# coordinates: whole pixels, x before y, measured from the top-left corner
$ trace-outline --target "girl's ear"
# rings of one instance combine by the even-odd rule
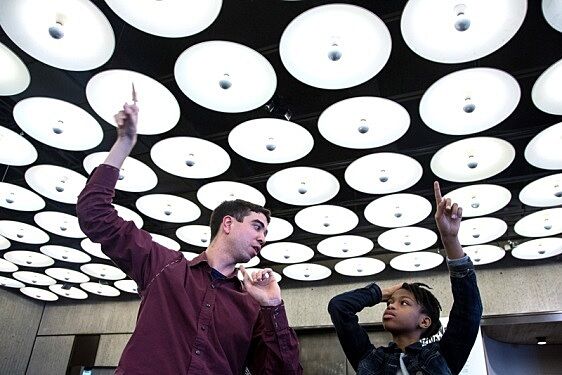
[[[426,315],[424,315],[420,321],[419,326],[420,328],[425,329],[429,328],[431,325],[432,321],[430,317]]]

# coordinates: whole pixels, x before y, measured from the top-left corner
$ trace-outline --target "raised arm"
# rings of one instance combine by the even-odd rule
[[[139,291],[144,290],[154,274],[173,261],[181,259],[181,253],[166,249],[162,246],[152,241],[151,236],[146,232],[137,228],[133,222],[128,222],[119,217],[112,204],[115,185],[118,179],[120,168],[136,142],[136,126],[138,110],[136,103],[136,93],[133,93],[133,105],[125,104],[122,110],[115,117],[118,127],[118,137],[104,164],[97,167],[88,180],[86,186],[79,196],[76,208],[80,226],[83,232],[93,241],[101,244],[102,250],[120,269],[137,282]]]
[[[359,325],[358,318],[356,314],[366,307],[373,306],[389,298],[395,290],[399,289],[401,284],[382,290],[377,284],[373,283],[362,288],[340,294],[332,298],[328,305],[328,311],[337,333],[340,343],[349,362],[356,371],[360,360],[374,349],[374,345],[370,341],[367,333],[365,329]]]
[[[458,239],[458,233],[462,216],[462,209],[456,203],[452,203],[450,199],[442,199],[439,183],[435,182],[434,187],[437,210],[435,216],[436,223],[447,255],[453,296],[453,305],[450,313],[446,331],[439,343],[441,352],[453,374],[459,374],[467,360],[478,333],[482,311],[482,306],[473,265],[469,257],[465,255]]]

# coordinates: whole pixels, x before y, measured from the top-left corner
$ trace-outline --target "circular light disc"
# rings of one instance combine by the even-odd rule
[[[4,253],[4,258],[9,261],[20,266],[31,267],[48,267],[54,264],[54,260],[51,258],[43,254],[37,252],[21,250],[16,250]]]
[[[109,257],[102,252],[100,244],[92,242],[89,238],[85,238],[85,239],[81,241],[81,246],[84,251],[93,256],[103,259],[109,259]]]
[[[376,153],[364,156],[352,162],[345,170],[345,179],[349,186],[358,191],[370,194],[389,194],[404,190],[414,185],[422,176],[422,168],[419,162],[408,156],[396,153]]]
[[[443,262],[444,258],[440,254],[429,252],[425,252],[417,252],[402,254],[393,258],[390,262],[391,267],[397,270],[402,271],[408,272],[417,271],[422,271],[434,268],[438,266]]]
[[[37,194],[25,188],[12,184],[4,182],[0,182],[0,207],[2,207],[20,211],[37,211],[43,209],[45,206],[45,201]]]
[[[186,225],[178,228],[176,232],[176,236],[181,240],[191,245],[201,247],[208,247],[210,243],[211,237],[211,231],[209,226],[201,225]]]
[[[137,283],[133,280],[119,280],[114,282],[115,287],[123,291],[134,294],[138,294],[138,288]]]
[[[371,258],[361,257],[357,257],[359,258],[354,258],[343,260],[337,263],[334,268],[336,272],[346,276],[369,276],[377,274],[381,272],[385,269],[385,263],[377,259]]]
[[[268,232],[266,237],[266,241],[269,242],[278,241],[286,238],[290,236],[293,232],[293,227],[291,223],[286,220],[280,218],[272,217],[271,216],[271,220],[267,228]]]
[[[373,224],[381,227],[392,228],[408,226],[416,224],[428,217],[432,210],[431,203],[425,198],[419,195],[403,193],[384,196],[373,201],[366,206],[364,213],[366,219]]]
[[[50,238],[48,234],[42,230],[36,227],[22,222],[6,220],[0,220],[0,235],[1,235],[14,241],[31,244],[42,244],[48,242]]]
[[[560,32],[562,32],[562,5],[559,0],[542,0],[542,11],[545,18],[548,23],[555,29]]]
[[[549,238],[541,238],[524,242],[516,246],[511,252],[514,257],[519,259],[530,260],[542,259],[557,256],[562,254],[562,238],[553,237]]]
[[[270,63],[260,54],[252,49],[241,44],[225,41],[206,41],[192,46],[187,49],[178,57],[174,69],[174,73],[177,84],[187,97],[203,107],[220,112],[233,113],[250,111],[264,105],[274,94],[277,84],[276,74]]]
[[[562,100],[558,94],[558,89],[562,84],[562,59],[552,65],[539,76],[532,89],[532,93],[531,94],[533,103],[541,110],[544,112],[556,115],[562,115]]]
[[[14,119],[22,130],[35,139],[52,147],[72,151],[88,150],[100,144],[103,138],[103,132],[99,124],[88,112],[73,104],[61,100],[44,97],[33,97],[21,100],[15,106],[13,110]]]
[[[299,159],[307,155],[313,148],[314,140],[311,134],[303,127],[292,122],[279,119],[269,118],[261,118],[247,121],[238,125],[229,133],[228,140],[230,147],[238,154],[247,159],[258,162],[274,164],[291,162]]]
[[[463,247],[464,253],[470,257],[474,265],[480,265],[489,264],[501,260],[505,255],[505,250],[497,246],[489,245],[478,245],[474,246]]]
[[[0,24],[8,36],[21,48],[31,56],[44,63],[60,69],[75,71],[84,71],[96,68],[107,62],[113,53],[115,46],[115,38],[111,25],[105,16],[92,2],[87,0],[64,1],[18,0],[7,0],[0,3]]]
[[[465,246],[470,245],[482,244],[496,240],[506,233],[508,225],[503,220],[496,218],[483,217],[461,221],[458,237],[461,245]]]
[[[508,142],[499,138],[485,137],[473,137],[464,139],[448,144],[435,153],[431,160],[430,166],[432,170],[439,178],[455,182],[471,182],[488,178],[496,175],[506,169],[513,161],[515,157],[515,148]]]
[[[63,237],[78,238],[82,238],[87,237],[80,228],[77,217],[65,213],[50,211],[45,211],[38,213],[34,216],[34,220],[39,226],[45,230]]]
[[[158,181],[157,177],[154,171],[145,164],[131,157],[126,157],[122,166],[119,172],[119,177],[115,187],[115,189],[131,192],[142,192],[150,190],[156,186]],[[91,174],[94,169],[105,161],[109,153],[107,152],[98,152],[89,155],[84,158],[83,163],[84,167],[88,174]]]
[[[0,272],[14,272],[18,270],[18,266],[4,259],[0,258]]]
[[[13,273],[13,277],[18,280],[31,285],[43,286],[47,286],[56,284],[56,280],[51,277],[44,274],[34,272],[26,271],[18,271]]]
[[[184,198],[168,194],[151,194],[140,197],[136,202],[136,206],[140,212],[156,220],[175,223],[185,223],[193,221],[200,217],[201,211],[196,204]]]
[[[330,173],[318,168],[306,167],[292,167],[277,172],[268,178],[266,186],[271,196],[280,201],[288,204],[304,206],[323,203],[333,198],[339,192],[339,181]]]
[[[562,148],[562,121],[545,129],[535,136],[526,147],[524,152],[525,158],[531,165],[542,169],[555,170],[562,169],[562,154],[560,151]]]
[[[388,230],[382,233],[377,240],[380,246],[388,250],[398,252],[412,252],[426,249],[433,245],[437,242],[437,234],[430,229],[419,227],[401,227]]]
[[[123,107],[123,103],[132,103],[132,88],[130,84],[134,84],[137,95],[139,111],[137,127],[138,134],[154,135],[164,133],[172,128],[178,123],[180,116],[179,104],[173,94],[159,82],[147,76],[137,72],[126,70],[108,70],[97,74],[90,79],[86,87],[86,97],[93,110],[103,119],[111,125],[116,126],[114,116]]]
[[[180,1],[164,1],[144,0],[136,1],[134,4],[126,0],[106,0],[106,2],[115,13],[126,22],[132,26],[147,33],[162,37],[175,38],[185,37],[199,33],[211,25],[217,17],[222,7],[222,0],[209,0],[202,2],[194,0]]]
[[[546,207],[562,205],[562,173],[559,173],[538,179],[526,185],[521,191],[519,195],[519,200],[526,205],[537,207]]]
[[[507,205],[511,199],[511,192],[502,186],[489,184],[479,184],[461,187],[445,194],[443,198],[450,198],[452,203],[457,203],[459,207],[462,207],[462,216],[465,218],[487,215],[498,211]]]
[[[522,25],[527,9],[527,0],[499,0],[492,3],[484,1],[465,1],[451,0],[439,1],[409,0],[405,6],[401,19],[401,27],[402,35],[407,45],[417,54],[429,60],[444,63],[458,63],[472,61],[488,55],[500,48],[510,40]]]
[[[332,105],[322,112],[318,120],[318,128],[321,135],[330,142],[342,147],[357,149],[364,149],[384,146],[397,140],[405,134],[410,124],[410,117],[405,108],[393,101],[378,97],[356,97],[343,100]]]
[[[279,53],[284,66],[296,79],[311,86],[326,89],[341,89],[356,86],[369,80],[382,70],[390,55],[392,42],[390,34],[384,22],[373,13],[361,7],[347,4],[329,4],[310,9],[301,14],[292,21],[283,32],[279,46]]]
[[[111,286],[98,283],[94,282],[81,283],[80,286],[81,288],[92,294],[109,297],[116,297],[121,294],[119,290]]]
[[[295,222],[297,226],[306,231],[311,233],[325,235],[334,235],[344,233],[349,231],[356,227],[359,221],[357,215],[349,209],[343,207],[332,205],[319,205],[301,209],[295,216]]]
[[[126,274],[118,268],[110,265],[93,263],[88,263],[80,266],[80,270],[84,273],[88,275],[99,279],[108,280],[118,280],[126,278]]]
[[[0,250],[4,250],[9,248],[11,245],[10,241],[8,240],[4,237],[0,235]]]
[[[0,164],[3,164],[13,166],[22,166],[32,164],[37,159],[38,154],[34,146],[30,142],[20,135],[10,129],[0,126]]]
[[[17,288],[21,288],[25,287],[25,284],[21,282],[8,277],[0,276],[0,286],[4,287]]]
[[[83,252],[70,247],[54,245],[45,245],[40,247],[40,251],[44,254],[58,260],[73,263],[86,263],[91,261],[91,257]]]
[[[202,186],[197,192],[197,198],[202,205],[212,211],[224,201],[227,201],[239,199],[253,203],[263,207],[265,204],[265,196],[260,191],[253,187],[242,183],[230,181],[215,181]]]
[[[171,174],[182,177],[198,179],[214,177],[223,173],[229,168],[231,161],[227,152],[219,146],[211,142],[199,138],[189,137],[173,137],[157,142],[151,149],[150,154],[153,161],[158,167]]]
[[[45,270],[45,273],[51,277],[60,281],[71,283],[81,283],[90,281],[90,278],[84,274],[80,272],[69,269],[63,268],[50,268]]]
[[[557,235],[562,233],[562,208],[550,208],[535,212],[524,217],[515,223],[514,228],[515,232],[521,236],[526,237],[543,237]]]
[[[58,296],[55,294],[47,290],[42,289],[33,287],[22,287],[20,290],[22,293],[32,298],[45,301],[50,301],[50,302],[58,300]]]
[[[0,79],[0,96],[9,96],[18,94],[26,90],[30,82],[30,75],[28,69],[21,59],[8,48],[4,44],[0,43],[0,69],[3,73]]]
[[[33,190],[46,197],[59,202],[71,204],[76,204],[78,196],[85,186],[86,182],[86,178],[80,174],[70,169],[53,165],[36,165],[28,169],[25,173],[25,179],[27,183]]]
[[[288,277],[292,279],[303,281],[315,281],[325,279],[331,275],[331,270],[327,267],[321,265],[310,263],[304,263],[302,264],[295,264],[288,266],[283,269],[283,274]]]
[[[267,245],[261,249],[260,255],[267,260],[277,263],[297,263],[304,262],[311,259],[314,255],[314,251],[309,247],[298,243],[290,242],[279,242]]]
[[[473,68],[454,72],[438,80],[425,92],[420,102],[420,115],[425,124],[432,129],[438,132],[451,135],[465,135],[479,132],[489,129],[505,120],[516,108],[521,96],[521,91],[517,82],[512,76],[498,69],[484,68]]]
[[[349,258],[364,255],[369,252],[374,248],[374,243],[369,238],[353,235],[343,235],[341,236],[329,237],[318,243],[317,248],[320,253],[329,257],[342,258]]]
[[[49,285],[49,290],[61,296],[73,299],[82,300],[88,297],[87,293],[82,290],[77,288],[78,287],[70,286],[67,290],[66,288],[68,287],[63,284]]]

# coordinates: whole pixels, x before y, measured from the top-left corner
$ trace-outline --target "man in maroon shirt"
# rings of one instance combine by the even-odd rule
[[[82,229],[92,241],[100,243],[104,253],[137,283],[141,300],[136,327],[122,355],[116,374],[242,374],[247,366],[252,374],[303,374],[299,361],[298,342],[294,331],[289,327],[279,287],[270,268],[250,275],[241,267],[244,278],[241,283],[236,276],[235,264],[246,262],[259,252],[264,243],[270,218],[268,209],[242,201],[225,202],[215,209],[211,218],[212,240],[207,250],[189,262],[179,252],[168,249],[152,241],[151,235],[119,217],[111,204],[120,168],[136,143],[137,134],[136,130],[138,110],[133,87],[133,105],[126,104],[115,117],[118,126],[117,139],[104,163],[93,172],[78,199],[77,214]]]

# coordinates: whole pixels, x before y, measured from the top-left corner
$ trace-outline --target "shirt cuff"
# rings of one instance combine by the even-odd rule
[[[94,169],[88,178],[88,183],[99,185],[108,186],[115,186],[119,177],[119,169],[109,165],[105,164],[101,164]]]
[[[469,273],[474,270],[474,266],[469,256],[465,254],[462,258],[452,259],[447,258],[447,263],[450,273],[452,277],[463,277]]]
[[[373,306],[381,302],[382,298],[382,291],[380,287],[374,282],[366,286],[366,287],[371,293],[372,298],[368,306]]]
[[[289,327],[289,326],[285,309],[284,303],[283,301],[280,305],[276,306],[262,306],[261,310],[264,316],[264,323],[266,331],[280,331]]]

